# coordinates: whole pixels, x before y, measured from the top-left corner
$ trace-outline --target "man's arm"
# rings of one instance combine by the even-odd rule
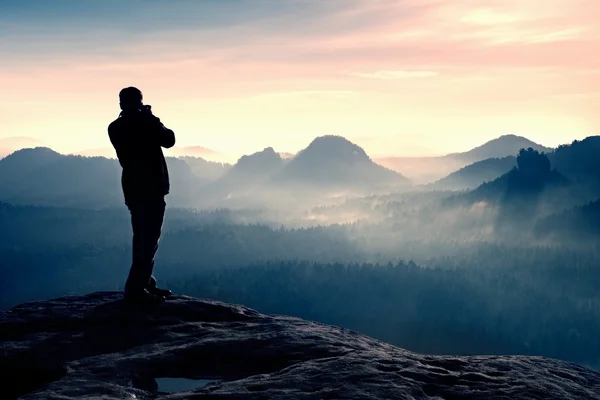
[[[175,136],[173,131],[165,127],[157,116],[152,115],[153,132],[156,134],[159,143],[161,147],[169,148],[173,147],[175,143]]]
[[[118,131],[115,126],[114,124],[110,124],[108,128],[108,134],[111,142],[116,152],[117,157],[121,165],[124,166],[124,157],[123,159],[121,148],[122,150],[122,145]]]

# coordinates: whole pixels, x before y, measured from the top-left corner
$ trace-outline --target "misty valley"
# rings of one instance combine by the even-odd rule
[[[593,136],[551,149],[509,134],[467,152],[428,159],[371,159],[361,147],[339,136],[322,136],[292,157],[283,157],[271,148],[241,158],[233,165],[185,155],[167,157],[172,184],[155,271],[156,277],[175,293],[245,305],[264,313],[290,315],[351,329],[407,349],[430,354],[508,354],[541,355],[575,362],[600,369],[600,246],[600,136]],[[98,291],[121,290],[131,262],[131,219],[123,203],[118,162],[113,159],[60,154],[48,148],[26,148],[0,159],[0,307],[6,309],[23,302]]]

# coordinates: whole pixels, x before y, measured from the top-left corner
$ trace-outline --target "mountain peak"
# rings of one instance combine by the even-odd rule
[[[342,136],[326,135],[314,139],[310,144],[287,163],[281,173],[276,178],[280,182],[291,182],[295,183],[325,185],[329,189],[334,189],[370,190],[375,187],[387,187],[395,185],[406,185],[411,182],[401,175],[374,163],[362,148]]]
[[[0,165],[3,165],[2,171],[12,171],[15,176],[14,171],[18,170],[21,171],[28,170],[52,163],[62,158],[63,156],[50,148],[44,147],[37,147],[33,148],[26,148],[15,151],[0,160]]]
[[[41,155],[60,156],[60,154],[52,149],[44,146],[40,146],[36,147],[32,147],[22,148],[15,151],[10,156],[19,156],[33,154],[37,155]]]
[[[5,138],[0,138],[0,158],[7,156],[12,153],[18,150],[26,148],[33,148],[41,146],[45,146],[43,142],[37,139],[29,137],[7,137]]]
[[[332,156],[341,155],[341,154],[350,155],[354,157],[370,158],[369,157],[363,148],[358,145],[353,143],[344,137],[335,135],[326,135],[324,136],[319,136],[312,141],[304,151],[315,152],[321,151],[332,152],[334,153],[328,153]]]
[[[513,134],[505,134],[493,139],[478,147],[488,146],[492,144],[499,143],[508,143],[529,144],[535,146],[545,147],[538,144],[525,137]]]
[[[340,135],[336,135],[328,134],[330,135],[325,135],[319,136],[314,139],[313,140],[309,146],[314,144],[314,145],[318,144],[327,143],[343,143],[349,145],[354,145],[352,146],[356,145],[346,138]]]
[[[271,147],[267,147],[261,151],[248,155],[242,156],[237,162],[223,177],[226,181],[243,179],[248,179],[248,177],[253,176],[252,180],[261,180],[277,171],[281,167],[283,160],[279,154]]]
[[[508,156],[516,156],[521,149],[526,149],[531,148],[538,151],[547,153],[552,151],[552,149],[534,142],[524,137],[511,134],[506,134],[491,140],[466,152],[450,154],[449,157],[461,160],[470,163],[480,161],[491,158],[502,158]]]
[[[562,399],[580,399],[593,394],[600,385],[600,373],[569,363],[540,357],[508,356],[481,357],[431,356],[416,354],[345,329],[288,317],[264,315],[246,307],[176,295],[158,307],[142,310],[124,306],[120,292],[103,292],[20,305],[7,312],[0,312],[0,336],[5,345],[0,357],[0,372],[5,381],[1,391],[5,397],[81,399],[94,397],[110,399],[135,398],[282,398],[405,398],[408,392],[420,398],[516,399],[553,398],[559,393]],[[166,389],[163,381],[181,379],[196,386]],[[179,393],[168,396],[167,391]]]
[[[326,135],[315,138],[308,147],[300,152],[297,156],[322,157],[333,158],[350,162],[358,160],[361,161],[371,160],[363,148],[353,143],[344,137],[335,135]]]
[[[514,156],[509,156],[502,158],[491,158],[475,162],[464,167],[435,182],[430,186],[440,189],[460,190],[469,189],[473,189],[486,182],[489,182],[507,173],[517,165],[517,158]]]
[[[238,167],[246,167],[254,165],[261,163],[277,164],[281,162],[281,156],[271,147],[267,147],[261,151],[248,155],[242,156],[238,161],[235,166]]]

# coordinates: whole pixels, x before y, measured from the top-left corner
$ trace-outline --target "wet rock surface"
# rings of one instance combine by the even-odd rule
[[[542,399],[600,399],[600,374],[575,364],[536,357],[472,357],[426,356],[409,352],[348,330],[288,317],[263,315],[245,307],[175,295],[164,304],[150,308],[130,308],[122,302],[120,293],[104,292],[21,305],[0,314],[0,341],[3,347],[0,359],[0,375],[3,399],[76,399],[96,397],[106,399],[197,399],[201,398],[320,399]],[[167,378],[178,378],[182,381],[201,380],[196,388],[175,393],[163,391],[158,382]]]

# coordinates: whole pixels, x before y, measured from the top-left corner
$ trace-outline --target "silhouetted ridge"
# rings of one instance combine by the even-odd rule
[[[442,156],[416,157],[407,156],[399,157],[385,157],[375,160],[380,164],[406,175],[418,183],[432,185],[460,169],[477,162],[497,158],[502,159],[510,156],[515,157],[521,149],[532,148],[540,152],[549,153],[552,149],[538,144],[526,138],[514,135],[504,135],[483,144],[468,151],[449,154]]]
[[[232,164],[206,160],[205,158],[194,156],[180,156],[178,158],[186,162],[193,174],[204,181],[214,181],[220,178],[228,171],[232,168]]]
[[[269,147],[261,151],[248,155],[243,156],[223,175],[224,176],[211,187],[218,191],[224,189],[228,191],[236,189],[236,185],[242,185],[237,188],[243,190],[245,186],[255,184],[265,180],[281,168],[283,161],[279,155],[273,148]]]
[[[117,160],[100,157],[87,157],[76,155],[62,155],[50,149],[41,148],[23,149],[15,152],[0,161],[0,199],[16,204],[28,204],[49,206],[84,207],[98,208],[123,204],[123,197],[121,189],[121,170]],[[172,182],[173,194],[168,198],[176,204],[184,204],[196,195],[195,191],[202,181],[193,174],[185,161],[168,157],[167,162],[172,173]]]
[[[29,137],[7,137],[5,138],[0,138],[0,159],[9,155],[21,149],[33,148],[40,147],[44,147],[43,142],[37,139]]]
[[[290,183],[308,183],[325,184],[329,187],[364,188],[391,185],[405,185],[411,183],[408,179],[397,173],[374,163],[361,147],[340,136],[322,136],[312,141],[308,147],[301,151],[288,163],[277,177],[277,182]]]
[[[356,162],[366,162],[371,160],[364,150],[359,146],[340,136],[328,135],[315,138],[308,147],[298,153],[294,158],[302,160],[322,162],[325,160],[331,160],[337,162],[344,162],[349,164]]]
[[[579,180],[581,179],[589,181],[594,184],[600,186],[600,136],[590,136],[581,141],[575,140],[571,144],[559,146],[549,157],[552,166],[571,179]]]
[[[460,169],[431,185],[434,187],[444,189],[469,189],[474,188],[482,184],[493,180],[507,173],[518,164],[515,156],[509,156],[502,158],[492,158],[476,162]]]
[[[8,179],[13,174],[13,179],[17,179],[17,175],[20,173],[25,173],[39,167],[49,164],[58,160],[64,156],[47,147],[37,147],[35,148],[29,148],[18,150],[0,160],[0,179]]]
[[[517,165],[508,172],[490,182],[486,182],[475,189],[465,194],[456,196],[449,199],[449,204],[457,203],[468,204],[483,201],[494,203],[511,203],[518,199],[541,195],[543,191],[564,188],[570,184],[569,180],[556,170],[552,169],[547,155],[530,148],[521,150],[517,158]]]
[[[507,135],[504,135],[489,141],[480,146],[474,148],[466,152],[450,154],[448,157],[453,157],[472,162],[480,161],[490,158],[501,158],[512,155],[516,156],[521,149],[531,148],[539,152],[547,153],[552,151],[552,149],[536,143],[524,137],[511,134]]]
[[[600,199],[585,205],[580,206],[554,214],[543,219],[536,224],[535,233],[541,237],[552,237],[563,242],[575,242],[588,246],[591,241],[595,243],[599,240],[600,232]]]
[[[282,163],[282,158],[271,146],[261,151],[249,155],[245,155],[240,158],[234,166],[233,168],[236,172],[251,173],[272,173],[276,169],[280,167]]]
[[[217,204],[226,199],[232,198],[237,198],[241,196],[262,194],[266,188],[258,188],[279,170],[280,170],[284,162],[280,155],[273,148],[269,147],[261,151],[248,155],[243,156],[216,181],[208,185],[204,188],[204,192],[211,198],[213,203]]]

